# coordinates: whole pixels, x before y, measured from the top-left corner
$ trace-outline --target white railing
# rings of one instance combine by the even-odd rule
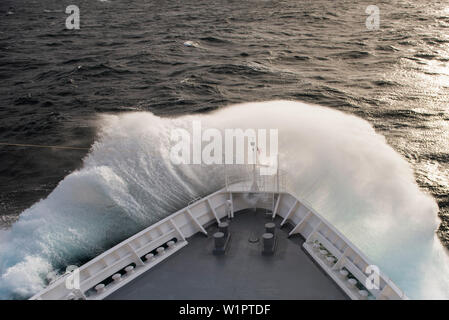
[[[87,299],[102,299],[162,261],[183,247],[188,244],[187,238],[198,232],[207,233],[203,226],[214,220],[218,221],[227,214],[225,207],[228,196],[222,190],[200,200],[158,222],[129,238],[83,265],[72,273],[63,276],[52,283],[46,288],[31,298],[32,300],[43,299],[72,299],[76,298]]]
[[[195,202],[127,239],[93,259],[76,270],[79,286],[67,285],[68,280],[75,274],[66,275],[50,284],[47,288],[35,295],[30,299],[102,299],[156,265],[188,244],[187,238],[198,232],[206,233],[205,226],[214,221],[218,221],[228,215],[233,216],[234,211],[249,208],[241,192],[228,191],[224,188]],[[286,192],[275,193],[277,197],[273,212],[273,218],[276,214],[283,218],[282,225],[290,221],[294,226],[289,235],[300,234],[307,240],[303,243],[304,248],[342,289],[352,299],[372,298],[379,299],[406,299],[405,294],[395,286],[393,282],[384,275],[379,272],[379,289],[366,288],[367,275],[365,268],[370,265],[369,260],[347,239],[322,217],[303,201]],[[230,199],[231,212],[227,212]],[[349,281],[348,277],[356,280]]]
[[[388,277],[378,270],[361,251],[324,218],[320,215],[306,202],[288,193],[279,194],[275,212],[272,213],[283,217],[282,225],[289,221],[294,225],[289,235],[300,234],[307,240],[303,244],[304,248],[351,299],[407,299],[407,297]]]

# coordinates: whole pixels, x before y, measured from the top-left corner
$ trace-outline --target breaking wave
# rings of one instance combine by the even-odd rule
[[[82,169],[72,173],[62,180],[50,195],[23,212],[11,229],[0,231],[0,299],[25,298],[45,287],[48,273],[64,270],[65,265],[81,263],[104,251],[125,238],[186,205],[193,198],[210,193],[223,185],[223,168],[219,166],[193,165],[174,166],[169,159],[171,129],[183,127],[190,130],[193,120],[201,120],[203,128],[228,128],[279,129],[280,167],[289,173],[289,188],[292,193],[305,199],[353,242],[412,298],[449,298],[449,261],[447,253],[435,235],[438,208],[434,200],[419,190],[410,167],[367,122],[357,117],[319,106],[287,101],[273,101],[235,105],[207,114],[174,118],[161,118],[147,112],[102,116],[99,121],[99,138],[86,158]]]

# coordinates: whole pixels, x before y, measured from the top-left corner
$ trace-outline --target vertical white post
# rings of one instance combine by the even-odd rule
[[[234,213],[233,200],[233,196],[231,191],[230,194],[230,218],[234,218]]]
[[[272,219],[274,219],[276,215],[280,202],[281,198],[281,194],[278,194],[278,196],[275,207],[272,214]]]
[[[251,187],[251,191],[258,191],[257,178],[257,169],[256,171],[257,155],[256,146],[254,141],[252,141],[251,144],[253,152],[253,182]],[[255,207],[254,209],[256,209]]]
[[[223,155],[224,160],[223,161],[225,173],[225,183],[226,191],[230,190],[227,188],[229,187],[228,184],[228,179],[227,166],[226,161],[224,156]]]
[[[280,190],[279,185],[279,154],[277,154],[277,165],[276,163],[277,167],[276,177],[277,181],[276,183],[277,185],[277,193],[279,193],[279,188]]]

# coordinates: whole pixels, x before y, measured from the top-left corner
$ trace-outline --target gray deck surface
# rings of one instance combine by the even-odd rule
[[[164,261],[109,296],[107,299],[290,299],[349,299],[342,291],[306,253],[301,246],[303,239],[299,236],[287,238],[289,227],[285,226],[279,230],[280,218],[275,219],[277,227],[276,231],[277,241],[276,250],[274,256],[261,256],[261,236],[264,232],[264,224],[269,221],[264,213],[250,210],[243,213],[237,213],[230,223],[229,229],[231,234],[231,238],[226,254],[222,256],[214,256],[212,253],[214,242],[212,235],[217,229],[217,223],[207,228],[208,236],[198,233],[188,239],[189,244]],[[249,243],[250,236],[260,237],[259,243]]]

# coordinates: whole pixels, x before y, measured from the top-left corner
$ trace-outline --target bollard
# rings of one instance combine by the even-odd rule
[[[274,253],[275,239],[274,235],[271,233],[265,233],[262,235],[263,243],[263,247],[262,254],[265,255],[270,255]]]
[[[101,283],[99,284],[96,286],[95,285],[95,289],[98,295],[99,294],[100,294],[105,291],[105,285]]]
[[[73,293],[69,293],[66,298],[68,300],[77,300],[77,298],[75,294]]]
[[[150,262],[154,260],[154,254],[152,253],[150,253],[145,256],[147,262]]]
[[[327,256],[328,252],[327,250],[322,249],[319,251],[322,256]]]
[[[271,222],[269,222],[265,224],[265,231],[266,233],[270,233],[274,235],[275,233],[275,223]]]
[[[335,258],[331,256],[329,256],[326,258],[329,264],[332,265],[335,263]]]
[[[129,266],[125,268],[126,273],[129,275],[133,273],[134,273],[134,266]]]
[[[228,231],[229,227],[229,224],[226,222],[220,222],[218,225],[218,231],[223,233],[225,237],[227,237],[229,230]]]
[[[342,277],[345,278],[347,277],[349,273],[348,272],[347,270],[343,269],[342,269],[339,271]]]
[[[361,300],[365,300],[367,299],[369,294],[368,291],[364,290],[359,290],[358,293],[361,299]]]
[[[117,273],[113,275],[112,278],[114,281],[115,282],[120,282],[121,280],[121,274],[119,273]]]
[[[273,247],[274,243],[274,235],[271,233],[264,233],[262,237],[263,239],[263,244],[264,248],[269,248]]]
[[[217,232],[212,236],[214,237],[215,245],[215,249],[218,249],[224,247],[225,241],[225,236],[223,232]]]
[[[229,235],[227,236],[222,232],[217,232],[213,234],[214,240],[214,247],[213,254],[216,255],[221,255],[225,253],[227,244],[229,239]]]
[[[167,242],[167,246],[170,248],[174,247],[175,243],[173,240],[171,240]]]

